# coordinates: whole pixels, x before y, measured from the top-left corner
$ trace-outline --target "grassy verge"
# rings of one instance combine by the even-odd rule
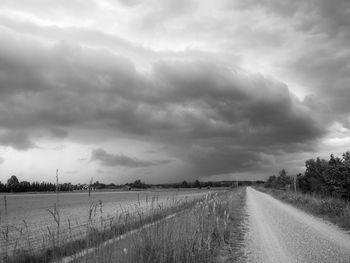
[[[81,258],[75,260],[74,262],[157,262],[199,262],[238,262],[243,259],[242,249],[244,236],[243,215],[245,200],[245,189],[242,188],[229,191],[222,195],[214,194],[207,195],[205,199],[196,203],[193,207],[182,213],[167,220],[160,221],[155,224],[121,240],[95,250]]]
[[[347,230],[350,230],[350,203],[339,199],[328,197],[322,197],[314,195],[304,194],[296,192],[289,192],[280,190],[265,188],[258,188],[256,189],[265,192],[285,202],[293,205],[305,211],[320,217],[337,225]]]
[[[131,212],[127,209],[117,216],[109,219],[100,225],[93,221],[93,216],[87,223],[85,233],[81,233],[80,237],[77,239],[75,233],[69,231],[58,235],[54,229],[48,229],[47,235],[43,238],[42,247],[34,249],[31,245],[30,241],[26,242],[27,246],[16,248],[16,243],[13,250],[6,250],[1,252],[0,262],[5,262],[10,263],[14,262],[18,263],[25,262],[47,262],[56,261],[63,257],[74,254],[84,249],[97,246],[107,240],[124,234],[134,229],[140,228],[144,225],[161,219],[178,212],[189,209],[196,205],[203,197],[198,196],[188,201],[188,198],[174,199],[168,203],[160,203],[156,202],[156,198],[152,198],[148,209],[144,209],[141,204],[138,208],[135,203],[135,209]]]

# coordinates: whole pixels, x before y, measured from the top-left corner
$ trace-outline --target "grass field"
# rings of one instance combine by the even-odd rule
[[[211,192],[205,195],[190,199],[184,198],[180,200],[175,200],[170,204],[157,204],[152,198],[150,209],[137,209],[132,213],[126,211],[117,217],[111,218],[103,224],[97,226],[91,219],[91,224],[87,224],[85,235],[78,239],[70,236],[69,231],[63,235],[59,233],[59,214],[52,210],[52,216],[57,219],[57,228],[49,229],[40,249],[33,249],[28,239],[28,245],[14,250],[10,253],[6,250],[1,253],[3,262],[58,262],[65,258],[67,262],[76,261],[107,262],[225,262],[230,259],[242,257],[240,247],[243,236],[243,210],[245,194],[244,187],[234,190]],[[102,246],[100,245],[122,235],[126,236],[122,239]],[[90,248],[90,253],[79,257],[73,255]],[[130,235],[125,235],[131,231],[135,232]]]

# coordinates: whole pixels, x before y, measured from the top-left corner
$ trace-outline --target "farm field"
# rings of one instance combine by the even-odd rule
[[[103,229],[113,224],[117,221],[124,220],[126,215],[135,215],[135,213],[141,213],[146,214],[155,209],[175,206],[181,203],[189,202],[194,199],[199,198],[206,194],[208,190],[193,189],[189,190],[130,191],[98,192],[92,192],[90,196],[87,192],[69,193],[61,193],[58,195],[57,216],[55,213],[55,205],[57,202],[57,195],[53,193],[35,194],[9,194],[1,196],[0,215],[0,224],[1,234],[0,238],[2,254],[10,254],[15,250],[29,249],[34,250],[52,246],[53,238],[57,239],[57,228],[59,222],[59,238],[61,243],[68,238],[70,241],[81,238],[86,234],[88,228],[97,227]]]

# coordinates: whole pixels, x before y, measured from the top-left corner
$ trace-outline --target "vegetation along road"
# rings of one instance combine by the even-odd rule
[[[251,188],[247,188],[247,196],[248,232],[246,235],[246,255],[250,262],[268,263],[281,262],[306,262],[310,263],[315,262],[319,263],[326,262],[350,262],[350,235],[340,229],[287,204],[281,202],[264,193],[255,190]]]

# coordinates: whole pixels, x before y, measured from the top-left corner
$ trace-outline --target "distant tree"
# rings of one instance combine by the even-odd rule
[[[265,183],[265,181],[259,180],[258,180],[253,183],[260,185],[261,185]]]
[[[330,156],[329,165],[335,166],[340,165],[342,164],[342,160],[338,157],[334,157],[334,156],[332,153]]]
[[[325,160],[318,158],[316,160],[312,159],[307,160],[305,164],[306,165],[306,169],[304,175],[307,183],[308,182],[309,183],[308,187],[312,193],[313,192],[320,194],[325,194],[327,191],[325,181],[325,175],[327,172],[329,168],[330,163],[336,163],[336,160],[331,160],[333,161],[328,162]]]
[[[19,181],[15,175],[13,175],[8,179],[7,184],[7,188],[11,191],[16,191],[18,187],[19,183]]]
[[[143,182],[140,181],[142,180],[135,180],[133,184],[131,186],[134,188],[139,188],[144,189],[142,188],[147,188],[146,184]]]
[[[30,187],[31,186],[29,182],[25,181],[21,181],[19,184],[18,189],[19,192],[27,192],[31,190]]]
[[[279,189],[286,189],[287,184],[288,185],[292,185],[293,181],[293,179],[289,176],[287,176],[287,173],[285,169],[283,169],[279,172],[279,176],[275,176],[275,175],[269,177],[265,184],[265,187],[269,187]]]
[[[277,186],[281,188],[285,188],[287,184],[288,185],[291,185],[292,183],[292,178],[289,176],[287,176],[287,173],[285,169],[282,169],[279,173],[279,175],[277,179]]]
[[[348,150],[345,154],[344,152],[342,156],[345,164],[350,164],[350,153]]]
[[[279,170],[279,175],[280,177],[284,177],[287,176],[287,173],[285,169],[283,168],[280,172]]]
[[[182,188],[189,188],[190,187],[187,181],[185,180],[184,180],[181,185]]]
[[[304,173],[297,176],[297,188],[305,193],[316,193],[323,196],[332,196],[345,199],[350,200],[350,152],[348,151],[342,154],[342,158],[337,157],[331,154],[328,161],[320,158],[314,159],[310,159],[305,162],[306,169]]]
[[[7,188],[6,190],[6,185],[4,184],[0,181],[0,192],[6,192]]]
[[[268,188],[274,187],[276,179],[276,176],[274,175],[271,176],[270,175],[268,179],[265,183],[265,187],[270,187]]]
[[[310,187],[310,183],[309,182],[305,176],[303,174],[299,173],[296,178],[297,182],[297,189],[304,193],[310,192],[311,191]]]
[[[201,188],[201,182],[200,184],[199,180],[196,180],[194,183],[194,187],[197,188]]]

